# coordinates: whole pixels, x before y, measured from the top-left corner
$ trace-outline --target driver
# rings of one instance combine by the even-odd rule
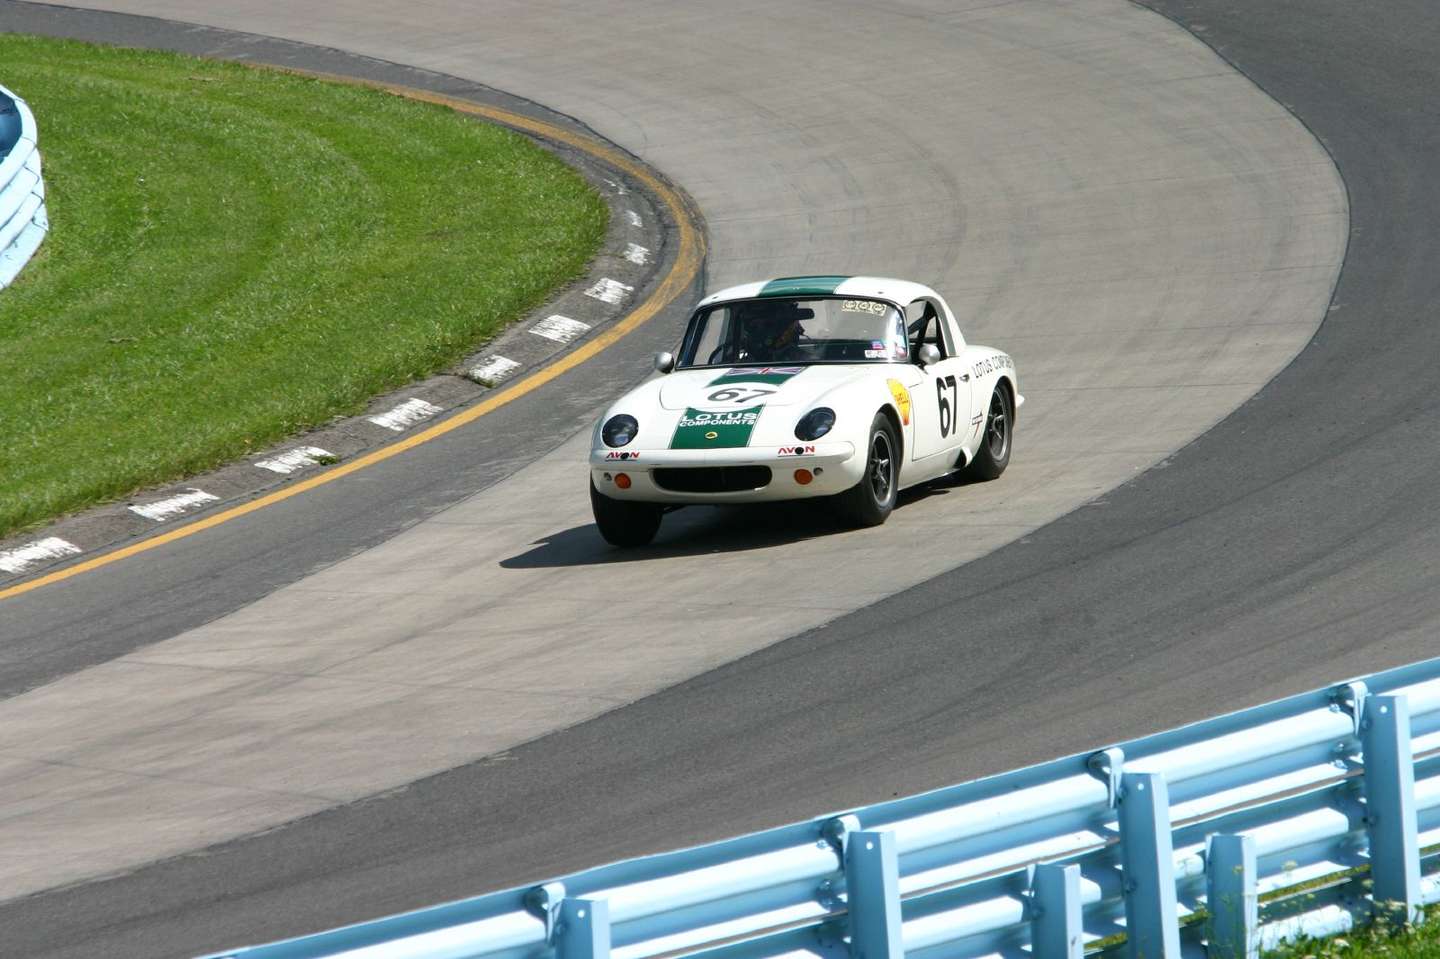
[[[742,355],[751,361],[772,362],[805,358],[799,342],[805,331],[799,321],[814,317],[814,312],[791,301],[774,301],[748,304],[741,318],[740,330]]]

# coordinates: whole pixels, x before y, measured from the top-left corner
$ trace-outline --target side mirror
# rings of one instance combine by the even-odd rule
[[[920,347],[918,354],[919,363],[922,368],[939,362],[942,358],[939,350],[934,344],[925,344]]]
[[[663,374],[667,374],[674,369],[676,361],[674,355],[668,352],[660,352],[655,355],[653,363],[655,370]]]

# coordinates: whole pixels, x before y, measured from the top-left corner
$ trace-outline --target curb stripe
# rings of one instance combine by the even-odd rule
[[[285,451],[271,458],[254,462],[253,466],[282,474],[289,474],[314,465],[319,460],[332,457],[331,453],[321,448],[310,446],[306,446]]]
[[[59,537],[50,537],[15,548],[0,552],[0,570],[11,573],[23,572],[26,567],[38,562],[81,553],[80,548]]]
[[[601,279],[585,291],[585,295],[605,303],[618,306],[630,295],[634,288],[629,285],[607,277]]]
[[[386,412],[366,418],[368,422],[396,432],[400,432],[419,422],[444,412],[442,408],[419,398],[410,398]]]
[[[495,353],[467,374],[469,378],[481,384],[492,388],[521,368],[521,363]]]
[[[563,344],[567,344],[588,332],[592,327],[588,324],[559,314],[555,314],[535,323],[528,332],[546,339]]]
[[[170,518],[202,506],[207,503],[219,501],[221,498],[197,488],[192,488],[187,492],[156,502],[139,505],[132,505],[127,508],[132,512],[156,522],[163,522]]]
[[[679,235],[675,262],[650,296],[602,334],[496,394],[435,425],[344,464],[261,497],[114,551],[0,590],[0,601],[76,576],[187,537],[257,511],[369,467],[464,426],[554,380],[592,358],[654,317],[689,286],[698,274],[704,257],[704,240],[682,196],[635,159],[616,148],[559,126],[496,107],[473,103],[417,89],[318,72],[246,63],[252,69],[266,69],[383,91],[418,101],[443,106],[554,142],[566,144],[634,177],[658,197],[675,221]]]

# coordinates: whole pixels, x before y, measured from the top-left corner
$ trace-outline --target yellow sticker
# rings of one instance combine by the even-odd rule
[[[903,424],[909,426],[911,417],[911,399],[908,389],[897,380],[891,379],[887,381],[893,397],[899,409]]]

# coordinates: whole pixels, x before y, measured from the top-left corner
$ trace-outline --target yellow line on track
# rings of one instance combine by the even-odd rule
[[[258,67],[382,90],[411,99],[448,107],[461,113],[478,116],[550,141],[566,144],[634,177],[661,199],[678,226],[679,239],[676,260],[658,287],[639,306],[599,336],[503,390],[433,426],[315,476],[215,514],[105,554],[1,590],[0,601],[52,584],[191,536],[347,476],[444,435],[522,397],[585,362],[648,321],[685,290],[697,275],[704,256],[704,240],[680,195],[633,158],[601,142],[562,127],[496,107],[478,104],[412,88],[290,68]]]

